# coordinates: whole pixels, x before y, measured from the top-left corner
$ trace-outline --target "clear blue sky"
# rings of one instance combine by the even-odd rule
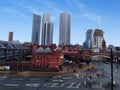
[[[116,46],[120,46],[120,21],[120,0],[0,0],[0,40],[8,40],[8,33],[9,31],[13,31],[14,33],[14,40],[18,40],[21,42],[27,41],[31,41],[32,25],[33,13],[36,13],[41,15],[41,17],[44,12],[48,12],[51,16],[51,20],[54,24],[54,43],[58,43],[59,37],[59,14],[64,11],[66,11],[70,13],[71,17],[71,43],[73,44],[77,44],[77,43],[82,45],[85,40],[85,36],[86,30],[90,28],[94,29],[99,28],[99,15],[101,18],[101,29],[104,30],[104,37],[107,43],[107,45],[112,44],[113,44]]]

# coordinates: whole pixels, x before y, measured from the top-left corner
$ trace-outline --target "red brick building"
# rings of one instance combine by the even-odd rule
[[[92,52],[90,50],[86,50],[84,51],[83,51],[82,55],[82,59],[85,60],[91,60],[92,56]]]
[[[104,53],[106,53],[106,43],[104,39],[102,43],[102,48],[101,52]]]
[[[9,32],[8,42],[9,41],[13,41],[13,32]]]
[[[89,50],[82,50],[82,47],[78,44],[70,46],[64,46],[63,50],[65,58],[66,59],[73,60],[71,61],[77,62],[89,60],[91,60],[92,56],[92,52]]]
[[[32,54],[31,60],[31,64],[33,68],[49,69],[58,69],[59,71],[59,69],[63,64],[64,57],[63,56],[62,49],[58,47],[54,46],[56,45],[52,45],[50,46],[40,46],[35,50],[34,51]]]

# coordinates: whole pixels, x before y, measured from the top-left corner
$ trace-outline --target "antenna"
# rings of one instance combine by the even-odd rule
[[[101,27],[101,19],[99,15],[99,22],[98,20],[99,26],[99,30]]]

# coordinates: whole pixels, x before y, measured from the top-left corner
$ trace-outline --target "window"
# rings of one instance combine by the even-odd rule
[[[39,57],[37,55],[37,60],[39,60]]]
[[[59,59],[57,56],[57,63]]]
[[[46,61],[49,62],[49,58],[47,56]]]

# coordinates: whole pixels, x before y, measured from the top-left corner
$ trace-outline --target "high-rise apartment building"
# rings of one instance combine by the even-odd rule
[[[70,35],[71,27],[70,22],[71,24],[70,18],[70,14],[66,13],[68,12],[64,12],[60,14],[60,26],[59,39],[59,45],[63,45],[62,44],[66,45],[70,45]]]
[[[33,14],[33,20],[32,33],[32,38],[31,42],[34,43],[39,44],[40,38],[40,26],[41,20],[41,16],[36,14]]]
[[[48,13],[44,13],[43,15],[42,26],[42,34],[41,41],[41,45],[49,45],[53,43],[53,23],[50,22],[50,15]]]
[[[13,32],[9,32],[8,42],[9,41],[13,41]]]

